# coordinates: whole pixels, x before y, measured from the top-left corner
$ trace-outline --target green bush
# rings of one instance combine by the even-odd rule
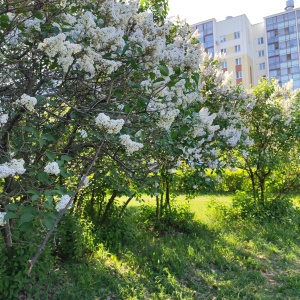
[[[14,230],[15,237],[22,242],[14,245],[11,258],[8,254],[0,237],[0,295],[1,299],[9,300],[10,299],[19,299],[20,295],[26,295],[26,291],[37,282],[45,279],[54,262],[54,260],[51,254],[51,248],[48,244],[33,269],[29,277],[28,273],[29,267],[28,260],[34,256],[41,242],[41,237],[35,233],[31,233],[30,235]]]
[[[290,222],[293,220],[298,219],[300,215],[300,210],[295,206],[293,201],[287,196],[283,197],[277,197],[271,196],[267,197],[263,204],[257,201],[250,195],[243,191],[238,191],[233,198],[231,207],[226,207],[218,205],[216,209],[222,217],[229,219],[245,219],[249,218],[254,219],[258,221],[265,222],[265,221]]]
[[[144,205],[140,207],[139,220],[137,220],[145,226],[151,228],[159,232],[164,232],[177,231],[186,233],[190,233],[194,227],[194,213],[190,211],[189,204],[181,204],[173,203],[170,210],[169,210],[162,216],[159,219],[156,214],[156,207],[149,205]]]
[[[222,173],[221,180],[216,185],[216,191],[219,192],[223,192],[234,193],[240,190],[246,191],[250,191],[251,189],[250,183],[251,185],[251,183],[246,172],[246,171],[239,169],[232,171],[227,169]]]
[[[60,258],[65,260],[72,259],[76,259],[80,260],[85,254],[89,254],[93,252],[95,244],[95,239],[93,233],[93,228],[92,223],[81,217],[78,213],[70,214],[72,213],[67,213],[62,219],[57,229],[55,236],[54,253]]]

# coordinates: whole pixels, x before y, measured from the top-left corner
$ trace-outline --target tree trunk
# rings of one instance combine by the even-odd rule
[[[109,199],[107,204],[106,205],[105,210],[102,217],[100,221],[99,227],[100,227],[105,223],[107,219],[111,208],[116,197],[118,193],[117,189],[116,191],[115,189],[112,194],[110,199]]]
[[[132,199],[135,195],[135,192],[133,195],[129,197],[125,203],[123,205],[119,214],[119,218],[121,218],[126,208]]]
[[[5,225],[1,228],[1,232],[4,239],[5,244],[7,251],[8,256],[10,259],[13,255],[13,246],[11,233],[10,226],[10,224],[8,220]]]

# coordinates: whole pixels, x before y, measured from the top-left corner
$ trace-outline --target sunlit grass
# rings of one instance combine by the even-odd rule
[[[148,198],[143,202],[132,201],[129,212],[126,216],[128,220],[128,229],[132,235],[131,241],[123,242],[122,247],[115,250],[106,247],[102,244],[97,246],[92,256],[79,263],[69,262],[61,264],[56,271],[50,271],[49,282],[36,284],[27,299],[135,299],[139,300],[146,299],[221,299],[231,300],[240,299],[300,299],[300,237],[298,225],[275,222],[261,224],[250,220],[227,220],[220,217],[213,203],[222,204],[229,206],[231,202],[231,196],[209,196],[198,197],[189,201],[190,207],[195,214],[193,230],[188,233],[173,231],[158,234],[149,228],[140,225],[134,217],[138,213],[139,205],[147,203],[155,204],[154,198]],[[182,203],[187,200],[182,196],[175,200]]]

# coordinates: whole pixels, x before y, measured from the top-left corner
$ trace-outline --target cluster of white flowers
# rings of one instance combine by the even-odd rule
[[[127,154],[130,155],[134,152],[138,151],[139,149],[143,148],[143,144],[141,143],[136,142],[132,141],[130,136],[126,134],[120,136],[120,140],[121,144],[125,147],[126,151]]]
[[[46,173],[54,175],[58,175],[60,173],[60,169],[57,162],[50,162],[45,166],[44,170]]]
[[[0,127],[1,127],[7,123],[8,119],[8,114],[4,113],[0,107]]]
[[[59,56],[57,61],[62,67],[65,73],[66,72],[67,72],[74,60],[73,55],[81,51],[82,50],[82,46],[78,44],[72,43],[67,40],[66,39],[66,35],[63,33],[59,33],[58,35],[48,38],[44,39],[44,41],[38,45],[38,49],[43,51],[51,58],[56,56],[57,55]]]
[[[178,109],[171,109],[173,110],[164,111],[164,110],[160,112],[160,118],[157,124],[158,126],[167,130],[168,130],[173,123],[176,117],[180,112]]]
[[[18,174],[20,175],[25,173],[26,169],[24,167],[24,163],[25,163],[23,159],[12,159],[11,161],[0,165],[0,178],[5,178],[10,176],[14,176]]]
[[[238,129],[233,127],[228,127],[230,128],[225,128],[220,131],[220,136],[222,136],[228,138],[227,141],[228,144],[233,147],[238,143],[241,137],[242,131]]]
[[[7,212],[0,212],[0,226],[4,226],[5,224],[4,218],[6,213]]]
[[[44,21],[37,18],[32,18],[34,19],[29,19],[25,20],[24,25],[24,27],[29,29],[33,28],[38,31],[42,31],[41,30],[40,26]]]
[[[17,100],[16,103],[18,105],[24,106],[28,111],[33,111],[34,109],[34,107],[37,103],[37,99],[26,94],[23,94],[20,99]]]
[[[81,179],[83,185],[81,186],[84,188],[86,188],[88,186],[90,179],[89,177],[85,176],[84,175]]]
[[[87,138],[88,134],[87,134],[86,130],[83,130],[83,129],[79,131],[80,134],[82,138],[85,138],[83,139]]]
[[[102,128],[110,134],[118,134],[121,130],[124,124],[124,120],[122,119],[118,119],[116,120],[112,119],[108,116],[103,113],[99,113],[95,120],[96,125]]]
[[[254,144],[254,140],[250,139],[248,135],[244,141],[244,145],[248,146],[252,146]]]
[[[212,125],[213,122],[217,115],[215,113],[211,114],[210,113],[208,108],[204,107],[199,111],[198,118],[201,124],[194,125],[193,130],[192,136],[195,137],[203,136],[208,132],[210,133],[210,137],[207,139],[210,139],[213,134],[220,128],[219,125]]]
[[[18,28],[12,31],[7,35],[5,37],[5,41],[7,44],[16,45],[18,43],[20,30]]]
[[[58,211],[63,210],[67,205],[70,200],[71,199],[69,195],[65,195],[63,196],[62,196],[60,200],[56,206],[55,209]]]

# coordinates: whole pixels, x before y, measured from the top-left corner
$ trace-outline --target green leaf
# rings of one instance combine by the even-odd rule
[[[22,215],[21,214],[20,223],[30,222],[34,219],[34,215],[33,215],[29,213],[26,213]]]
[[[180,67],[176,67],[175,66],[174,71],[176,75],[180,75],[181,71]]]
[[[55,190],[46,190],[44,194],[46,195],[44,196],[52,196],[57,195],[57,191]]]
[[[46,133],[41,136],[46,140],[51,141],[56,141],[56,139],[53,135],[49,133]]]
[[[169,74],[169,70],[166,66],[162,65],[159,66],[160,73],[164,76],[168,76]]]
[[[200,80],[200,75],[198,73],[194,73],[192,77],[196,84],[198,84]]]
[[[137,100],[137,107],[140,108],[144,108],[148,100],[148,99],[143,97]]]
[[[33,195],[32,197],[31,195],[31,200],[34,201],[35,201],[41,197],[38,195]]]
[[[123,49],[122,54],[123,56],[125,53],[129,48],[129,43],[126,43]]]
[[[35,207],[31,206],[27,206],[23,207],[23,213],[28,213],[33,215],[37,215],[38,213],[37,209]]]
[[[138,66],[135,60],[134,59],[130,59],[130,63],[132,68],[136,70],[138,69]]]
[[[35,15],[33,16],[40,20],[43,20],[44,16],[40,11],[36,11],[33,15]]]
[[[17,211],[19,207],[18,205],[14,203],[9,203],[11,204],[8,204],[4,207],[7,207],[5,208],[11,211]]]
[[[149,75],[151,80],[154,80],[155,78],[155,73],[151,72]]]
[[[0,28],[4,29],[8,27],[9,25],[9,19],[8,15],[4,14],[3,14],[1,15],[0,16]]]
[[[33,230],[33,224],[30,222],[24,222],[26,223],[22,223],[20,226],[20,230],[22,231],[29,232]]]
[[[53,152],[48,151],[46,152],[46,156],[47,156],[49,160],[54,161],[56,157],[56,156]]]
[[[171,138],[176,138],[177,136],[177,132],[171,132]]]
[[[73,159],[73,158],[67,155],[62,155],[61,158],[61,160],[65,161],[69,161]]]
[[[4,221],[11,219],[15,219],[18,218],[18,215],[12,212],[7,212],[4,216]]]
[[[69,177],[69,175],[66,169],[67,168],[61,167],[60,168],[60,174],[65,178]]]
[[[41,172],[37,174],[39,175],[37,176],[40,181],[47,184],[51,181],[50,180],[49,175],[45,172]]]
[[[23,130],[30,132],[32,132],[33,133],[35,137],[39,137],[39,131],[35,128],[28,126],[27,126],[23,128],[25,129]]]
[[[40,102],[44,100],[45,98],[45,97],[41,95],[38,95],[36,96],[37,102]]]
[[[39,144],[41,148],[46,144],[46,141],[43,139],[38,139]]]
[[[43,223],[45,227],[49,230],[51,229],[55,221],[55,220],[48,218],[47,218],[43,220]]]

